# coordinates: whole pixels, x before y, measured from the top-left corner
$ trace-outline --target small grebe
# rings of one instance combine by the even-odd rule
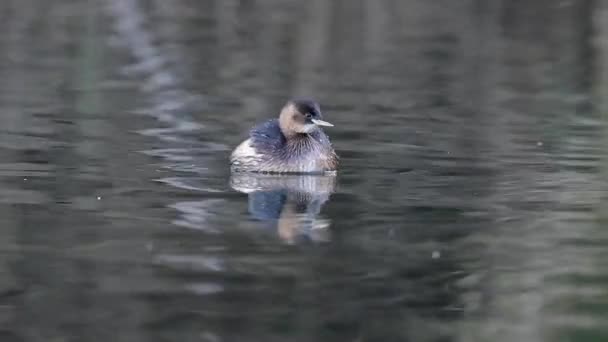
[[[319,126],[334,126],[323,120],[319,105],[315,101],[307,99],[295,99],[289,101],[281,110],[279,118],[270,120],[254,127],[250,132],[250,137],[239,145],[232,153],[230,160],[232,171],[239,172],[299,173],[322,173],[336,170],[338,163],[338,157],[335,152],[328,137]]]

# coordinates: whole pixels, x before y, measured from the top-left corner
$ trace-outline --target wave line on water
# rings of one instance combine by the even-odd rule
[[[141,92],[148,95],[147,99],[151,104],[149,108],[141,109],[136,112],[154,117],[157,121],[172,126],[168,128],[161,128],[145,129],[138,132],[143,135],[153,136],[166,141],[180,142],[183,140],[179,135],[183,133],[200,130],[205,127],[200,123],[196,122],[186,114],[191,107],[200,108],[203,104],[201,96],[190,93],[184,89],[178,77],[168,68],[169,58],[164,56],[162,49],[153,44],[153,34],[145,28],[147,20],[137,0],[106,0],[109,14],[115,18],[115,30],[118,36],[118,41],[126,48],[136,60],[136,64],[123,70],[128,75],[133,74],[143,76],[146,80],[139,88]]]

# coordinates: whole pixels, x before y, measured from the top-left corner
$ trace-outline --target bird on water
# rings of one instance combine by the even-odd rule
[[[248,138],[235,148],[230,157],[231,171],[236,172],[286,173],[326,173],[336,171],[338,164],[338,157],[333,148],[329,138],[321,128],[323,126],[333,126],[331,123],[324,121],[319,104],[312,99],[297,98],[287,102],[280,112],[279,118],[270,120],[260,124],[251,129]]]

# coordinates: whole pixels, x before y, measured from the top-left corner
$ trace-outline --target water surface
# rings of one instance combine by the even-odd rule
[[[126,0],[74,1],[11,0],[0,3],[0,340],[4,341],[600,341],[608,339],[608,278],[603,190],[607,69],[608,9],[602,1],[338,1],[216,0],[171,2]],[[333,128],[327,129],[342,160],[338,177],[235,178],[228,173],[227,156],[255,122],[274,116],[287,98],[294,95],[316,96]]]

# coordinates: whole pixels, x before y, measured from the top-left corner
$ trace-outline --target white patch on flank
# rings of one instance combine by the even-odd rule
[[[233,170],[240,170],[242,171],[251,170],[271,172],[303,172],[303,173],[323,171],[324,167],[327,163],[327,154],[318,152],[319,146],[314,144],[307,147],[308,151],[303,154],[287,160],[265,160],[265,156],[254,148],[251,143],[251,139],[247,139],[235,148],[231,156],[231,162]]]
[[[240,145],[236,147],[232,154],[232,159],[248,158],[253,157],[253,158],[258,157],[261,155],[252,147],[251,143],[251,139],[246,139],[248,140],[243,141]]]

